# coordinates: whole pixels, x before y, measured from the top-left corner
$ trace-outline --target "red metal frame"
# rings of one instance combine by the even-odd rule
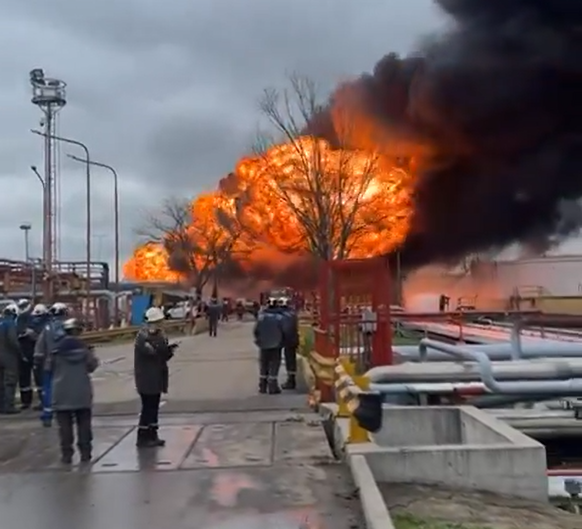
[[[345,306],[363,304],[368,305],[378,315],[377,329],[373,336],[372,343],[372,366],[389,365],[393,363],[391,338],[390,295],[390,273],[387,260],[381,257],[376,258],[328,261],[321,264],[320,272],[319,297],[319,327],[326,332],[327,338],[324,349],[318,352],[324,356],[336,358],[339,354],[340,341],[332,342],[331,335],[339,336],[340,324],[347,319],[342,310]]]

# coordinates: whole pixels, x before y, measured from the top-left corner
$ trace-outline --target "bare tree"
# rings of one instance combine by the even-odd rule
[[[194,287],[199,297],[203,289],[222,263],[229,259],[238,235],[231,223],[226,225],[219,210],[207,212],[203,215],[196,216],[192,201],[172,198],[165,201],[159,213],[149,215],[144,225],[138,232],[147,242],[161,245],[167,253],[169,268],[184,278],[185,282]]]
[[[275,130],[273,135],[260,134],[253,158],[248,158],[237,167],[237,171],[247,172],[240,180],[245,182],[244,192],[239,195],[239,220],[255,240],[262,240],[280,249],[289,251],[306,250],[323,259],[340,259],[362,254],[366,239],[372,231],[389,233],[391,226],[396,226],[395,211],[385,200],[389,193],[398,194],[397,184],[407,178],[404,170],[395,178],[387,178],[378,153],[353,149],[351,143],[354,134],[352,118],[335,111],[333,127],[336,138],[333,145],[305,131],[307,126],[325,115],[314,83],[308,77],[290,76],[290,86],[285,90],[266,89],[260,102],[260,110]]]

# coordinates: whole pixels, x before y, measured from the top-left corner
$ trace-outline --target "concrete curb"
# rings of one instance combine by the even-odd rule
[[[395,529],[393,522],[384,501],[380,491],[376,484],[374,477],[364,455],[347,455],[347,461],[354,481],[359,490],[359,495],[366,523],[367,529]]]
[[[319,411],[324,421],[332,421],[332,442],[335,453],[348,465],[353,480],[359,491],[359,496],[366,523],[367,529],[395,529],[392,519],[366,458],[364,454],[353,453],[353,449],[358,446],[367,446],[371,443],[364,445],[348,445],[347,440],[349,429],[349,419],[337,418],[338,405],[331,403],[326,403],[321,406]]]

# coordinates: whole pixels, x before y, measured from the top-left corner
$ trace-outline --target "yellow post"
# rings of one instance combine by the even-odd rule
[[[357,397],[352,401],[353,405],[352,412],[350,415],[349,436],[348,441],[351,443],[365,443],[370,442],[369,432],[362,428],[354,417],[353,412],[359,403]],[[354,383],[361,389],[365,391],[369,386],[369,381],[368,377],[362,376],[354,376],[353,379]]]
[[[336,385],[336,392],[335,390],[337,403],[338,404],[337,417],[346,418],[351,416],[349,409],[347,405],[347,402],[343,396],[341,391],[338,390]]]
[[[349,429],[348,442],[351,444],[356,444],[367,443],[370,441],[368,432],[359,425],[353,414],[353,412],[358,404],[358,400],[356,396],[351,402],[352,406],[350,406],[352,412],[350,415]]]

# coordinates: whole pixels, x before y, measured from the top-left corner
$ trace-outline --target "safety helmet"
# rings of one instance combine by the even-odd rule
[[[67,305],[61,302],[55,302],[48,311],[53,315],[66,315],[68,311],[68,309]]]
[[[12,303],[4,307],[3,314],[8,316],[17,315],[19,312],[18,306],[16,304]]]
[[[46,306],[43,304],[38,304],[34,306],[32,313],[32,315],[37,316],[43,315],[47,314],[48,310]]]
[[[268,305],[272,307],[274,307],[278,305],[278,299],[274,297],[270,297],[268,300]]]
[[[31,303],[30,300],[26,299],[27,298],[23,298],[18,301],[17,305],[19,309],[19,310],[23,311],[30,307]]]
[[[63,322],[63,329],[68,332],[69,332],[77,330],[82,330],[83,328],[83,324],[79,319],[75,318],[69,318]]]
[[[280,297],[278,300],[278,305],[282,307],[287,307],[288,305],[288,299],[285,297]]]
[[[165,318],[164,312],[160,308],[156,307],[150,307],[145,313],[145,323],[155,323],[163,321]]]

